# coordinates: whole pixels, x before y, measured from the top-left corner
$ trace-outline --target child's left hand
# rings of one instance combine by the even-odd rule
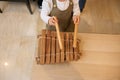
[[[73,18],[74,24],[79,24],[80,20],[80,16],[76,15],[74,15]]]

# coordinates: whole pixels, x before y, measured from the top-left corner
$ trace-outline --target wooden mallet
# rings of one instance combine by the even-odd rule
[[[58,22],[55,22],[55,24],[57,35],[58,40],[61,51],[63,49],[62,40],[61,39],[59,27]],[[53,18],[57,21],[56,17]]]

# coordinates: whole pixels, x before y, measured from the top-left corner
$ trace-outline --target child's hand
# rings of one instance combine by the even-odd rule
[[[55,23],[59,22],[58,21],[56,17],[54,16],[50,18],[48,22],[49,25],[51,25],[55,26]]]
[[[80,16],[74,15],[73,18],[74,24],[79,24],[80,20]]]

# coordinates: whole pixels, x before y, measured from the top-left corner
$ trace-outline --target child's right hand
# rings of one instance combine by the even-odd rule
[[[58,21],[56,17],[54,16],[53,16],[48,20],[48,24],[54,26],[56,25],[54,24],[58,22]]]

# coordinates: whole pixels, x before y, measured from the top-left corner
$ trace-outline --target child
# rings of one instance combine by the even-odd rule
[[[47,24],[46,28],[49,30],[55,30],[55,24],[56,22],[60,25],[59,26],[60,31],[65,32],[73,32],[74,30],[74,24],[79,24],[80,18],[80,11],[79,7],[78,0],[43,0],[41,13],[41,17],[43,21]],[[55,18],[56,16],[57,20]]]

